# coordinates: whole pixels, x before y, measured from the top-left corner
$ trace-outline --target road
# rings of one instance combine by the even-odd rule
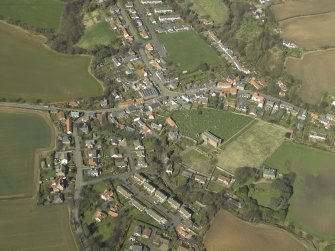
[[[135,7],[137,11],[140,15],[143,22],[147,28],[151,36],[151,41],[149,42],[152,42],[155,48],[161,57],[166,57],[166,50],[164,46],[159,41],[153,26],[151,22],[149,20],[146,15],[146,11],[145,6],[143,6],[140,2],[135,0],[134,3]]]

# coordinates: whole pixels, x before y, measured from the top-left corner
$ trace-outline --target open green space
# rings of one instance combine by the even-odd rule
[[[37,28],[51,28],[57,30],[59,27],[61,17],[64,6],[64,0],[0,0],[0,14],[3,18],[8,19],[17,20]]]
[[[205,0],[190,0],[187,2],[193,3],[192,9],[196,11],[200,17],[208,17],[212,20],[217,24],[223,24],[226,20],[228,16],[228,9],[227,7],[222,0],[209,0],[211,1]]]
[[[84,98],[101,95],[102,91],[102,87],[88,72],[90,57],[86,56],[75,56],[56,53],[47,48],[44,44],[41,37],[30,34],[6,24],[0,22],[0,39],[1,43],[0,52],[0,81],[1,85],[0,94],[0,98],[15,99],[20,98],[27,101],[37,100],[50,101],[62,101],[77,98]]]
[[[69,211],[66,205],[57,205],[42,207],[37,207],[35,199],[17,199],[15,200],[0,200],[1,215],[0,216],[0,236],[1,250],[33,250],[54,251],[58,250],[67,251],[73,251],[78,250],[70,226]]]
[[[219,57],[214,48],[211,48],[196,32],[192,31],[186,31],[184,32],[180,32],[165,34],[159,34],[159,38],[167,50],[168,54],[167,60],[175,65],[177,70],[181,72],[182,71],[186,70],[190,71],[195,70],[199,67],[200,64],[205,63],[211,66],[215,66],[220,65],[221,61]]]
[[[182,156],[182,162],[188,167],[194,170],[203,174],[208,175],[210,174],[212,170],[212,166],[211,165],[208,157],[194,149],[193,149],[189,151]]]
[[[274,151],[281,145],[284,140],[287,130],[281,127],[262,121],[258,121],[257,123],[237,137],[236,139],[227,145],[225,145],[223,150],[218,154],[218,166],[229,171],[234,172],[237,168],[242,167],[260,167],[267,158],[271,156]]]
[[[49,126],[42,117],[33,113],[16,113],[15,111],[3,110],[5,111],[0,110],[0,157],[1,161],[0,172],[0,196],[31,196],[33,191],[34,170],[38,164],[36,153],[37,149],[49,147],[51,143],[51,130]]]
[[[271,183],[258,183],[260,184],[255,184],[254,188],[249,190],[249,194],[252,198],[256,199],[258,204],[262,206],[271,208],[275,210],[277,208],[273,206],[273,199],[275,199],[279,198],[281,194],[279,190],[272,187]]]
[[[244,127],[253,120],[252,118],[230,112],[204,108],[202,109],[193,109],[188,111],[182,110],[178,111],[173,114],[173,119],[175,120],[180,131],[183,135],[195,138],[202,133],[207,130],[224,140],[228,140],[230,138]]]
[[[107,45],[111,43],[113,39],[115,39],[117,35],[116,34],[113,30],[111,30],[108,23],[104,21],[103,21],[98,24],[96,24],[87,28],[86,29],[78,44],[78,46],[86,49],[90,49],[94,47],[96,45]]]
[[[302,227],[307,231],[322,238],[329,239],[335,239],[335,199],[334,195],[335,191],[334,181],[335,177],[335,154],[306,146],[295,144],[291,142],[284,142],[265,164],[271,167],[278,169],[281,173],[294,172],[297,174],[296,180],[294,186],[294,193],[290,201],[290,206],[288,214],[288,220]]]

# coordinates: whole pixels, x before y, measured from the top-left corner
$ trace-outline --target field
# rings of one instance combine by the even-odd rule
[[[203,174],[208,175],[211,173],[212,169],[212,168],[209,162],[209,158],[203,154],[193,149],[189,151],[182,156],[182,161],[185,165],[194,170]]]
[[[107,22],[102,21],[98,24],[86,28],[85,32],[77,45],[80,47],[87,49],[91,49],[96,45],[109,45],[116,36],[116,33],[110,29],[110,28]]]
[[[6,19],[18,20],[29,25],[39,28],[51,28],[55,30],[59,29],[60,20],[64,5],[64,0],[4,0],[0,0],[0,16],[2,16]]]
[[[6,24],[0,22],[0,39],[1,43],[0,52],[0,81],[1,85],[0,94],[0,98],[7,98],[11,99],[20,98],[29,101],[40,99],[46,101],[62,101],[76,98],[97,96],[102,93],[102,86],[89,74],[88,69],[90,61],[90,57],[86,56],[74,56],[59,54],[48,49],[44,44],[43,38],[30,34]]]
[[[335,11],[335,5],[333,0],[289,0],[279,4],[272,5],[272,7],[271,8],[275,15],[276,19],[280,21],[283,20],[295,17],[319,14],[327,13],[328,12]]]
[[[285,20],[280,22],[280,26],[283,30],[282,37],[288,41],[294,42],[296,44],[300,47],[313,50],[327,47],[328,46],[332,47],[335,46],[335,26],[331,25],[335,23],[335,12],[328,12],[330,13],[323,14],[300,17],[293,18]]]
[[[275,210],[276,210],[276,207],[273,207],[272,199],[273,198],[279,198],[281,195],[280,191],[277,190],[272,188],[271,183],[257,183],[259,184],[255,184],[255,188],[254,189],[250,189],[249,194],[252,198],[256,199],[258,204],[262,206],[271,208]]]
[[[229,139],[254,120],[249,117],[229,112],[210,109],[204,109],[199,110],[195,109],[188,111],[178,111],[173,114],[173,118],[176,122],[179,129],[182,134],[193,138],[207,130],[208,130],[225,141]]]
[[[242,221],[227,212],[222,210],[215,217],[212,222],[209,230],[206,234],[204,242],[206,250],[211,251],[219,251],[223,250],[236,251],[243,251],[247,250],[252,251],[269,251],[267,250],[276,251],[305,251],[307,249],[290,235],[286,232],[270,226],[262,225],[252,225]]]
[[[225,22],[228,16],[228,11],[227,7],[222,0],[213,0],[209,1],[205,0],[190,0],[187,2],[193,3],[192,9],[196,11],[201,17],[207,17],[207,16],[217,24],[221,24]]]
[[[331,95],[335,95],[335,87],[334,82],[335,74],[333,69],[335,68],[335,49],[329,49],[331,50],[319,51],[313,52],[305,54],[302,59],[288,58],[286,62],[285,67],[288,73],[290,73],[293,77],[302,81],[302,87],[298,90],[298,94],[304,101],[308,103],[315,104],[319,103],[321,99],[326,92]]]
[[[193,31],[188,31],[184,32],[179,32],[167,34],[159,34],[159,38],[160,40],[167,50],[168,54],[168,61],[173,62],[177,67],[180,72],[186,70],[191,71],[197,69],[201,63],[206,63],[209,65],[215,66],[220,65],[221,61],[218,55],[215,50],[208,45],[203,39],[201,39],[197,33]]]
[[[0,157],[1,161],[0,174],[0,198],[3,196],[31,196],[35,190],[32,185],[34,178],[34,170],[39,163],[37,163],[35,151],[38,149],[49,147],[51,143],[51,136],[52,134],[50,126],[45,122],[45,118],[34,113],[17,112],[9,110],[0,110],[0,143]]]
[[[1,250],[33,250],[54,251],[58,250],[67,251],[73,251],[78,250],[74,241],[70,227],[70,223],[68,209],[65,205],[56,205],[44,207],[36,207],[36,201],[32,199],[17,199],[8,201],[0,200],[1,215],[0,218],[0,236]]]
[[[232,142],[225,146],[225,147],[218,156],[218,166],[229,171],[234,172],[236,168],[248,166],[251,167],[260,167],[267,158],[280,146],[284,139],[286,131],[285,129],[262,121],[258,121],[258,122]]]
[[[326,239],[335,239],[335,216],[334,212],[335,208],[335,199],[334,195],[335,191],[334,181],[335,177],[335,169],[334,165],[335,159],[335,154],[316,149],[294,144],[290,142],[285,142],[273,155],[266,163],[267,165],[277,169],[281,172],[285,172],[294,171],[297,175],[294,187],[294,193],[290,203],[291,204],[288,215],[288,220],[302,226],[311,233]]]

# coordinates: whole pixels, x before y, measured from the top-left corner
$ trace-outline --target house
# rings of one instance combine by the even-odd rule
[[[124,197],[128,199],[132,197],[133,194],[127,189],[126,188],[122,186],[118,186],[117,188],[117,192],[124,196]]]
[[[159,94],[158,90],[153,86],[149,87],[143,88],[139,90],[140,95],[145,99],[151,99],[157,97]]]
[[[113,191],[110,189],[105,189],[101,195],[100,196],[102,200],[107,201],[112,201],[113,197]]]
[[[155,211],[151,209],[146,209],[146,213],[152,218],[159,223],[164,225],[168,222],[167,221],[165,218]]]
[[[141,174],[135,173],[133,177],[135,181],[138,185],[143,185],[145,181],[146,183],[147,179],[143,176]]]
[[[205,184],[207,180],[207,178],[201,175],[197,174],[196,174],[194,178],[195,181],[201,184]]]
[[[161,0],[141,0],[141,3],[144,4],[161,4],[164,2]]]
[[[135,244],[129,247],[131,249],[129,250],[136,251],[142,251],[143,249],[143,245],[141,244]]]
[[[146,206],[138,200],[135,198],[131,198],[131,199],[130,201],[133,206],[141,212],[145,210],[146,208]]]
[[[84,134],[88,134],[89,132],[89,126],[85,123],[79,128],[82,133]]]
[[[134,231],[133,235],[139,237],[142,235],[142,227],[140,226],[136,226],[134,230]]]
[[[167,201],[169,205],[172,209],[177,210],[181,207],[181,203],[180,203],[175,199],[173,197],[169,197]]]
[[[160,7],[155,7],[154,9],[154,13],[157,14],[163,14],[172,13],[174,12],[173,9],[167,6],[164,6]]]
[[[297,117],[298,121],[299,120],[305,121],[307,117],[308,112],[306,111],[308,110],[304,110],[300,111]]]
[[[252,94],[251,99],[251,100],[256,102],[257,104],[258,102],[258,107],[262,108],[264,106],[265,102],[265,98],[258,93],[256,92]]]
[[[193,172],[192,172],[188,170],[184,170],[182,173],[182,176],[187,179],[191,179],[193,176]]]
[[[310,140],[321,141],[325,141],[327,139],[327,135],[325,134],[312,131],[309,134],[309,138]]]
[[[165,15],[163,16],[159,16],[158,19],[160,22],[173,22],[181,20],[181,17],[180,16],[172,15]]]
[[[119,159],[115,160],[115,166],[118,168],[126,168],[128,166],[127,159],[127,158],[123,159]]]
[[[70,135],[73,133],[73,129],[72,120],[68,118],[66,121],[66,132],[69,136]]]
[[[110,151],[110,157],[113,158],[122,158],[123,156],[123,154],[118,152],[120,151],[116,148],[112,148]]]
[[[145,151],[143,150],[136,150],[134,151],[136,155],[138,158],[142,158],[146,156],[145,153]]]
[[[222,139],[221,139],[210,132],[208,131],[205,132],[201,134],[201,138],[203,139],[205,144],[210,145],[216,148],[222,143]]]
[[[257,81],[256,78],[253,77],[250,81],[250,84],[257,90],[259,90],[263,86],[261,82]]]
[[[54,165],[59,165],[57,164],[66,165],[68,164],[68,153],[66,152],[56,152],[54,158]]]
[[[244,90],[246,85],[246,84],[240,81],[236,81],[235,83],[234,81],[233,87],[237,88],[237,90]]]
[[[169,131],[168,134],[168,140],[170,141],[174,141],[178,139],[179,137],[179,132],[177,131]]]
[[[142,237],[146,239],[149,239],[152,233],[152,230],[149,228],[145,227],[142,233]]]
[[[71,142],[70,137],[66,134],[62,136],[61,141],[62,139],[62,144],[69,145]]]
[[[169,116],[166,120],[166,123],[172,127],[177,127],[177,126],[174,120],[170,117]]]
[[[248,104],[248,100],[242,98],[238,98],[237,101],[236,106],[236,110],[242,112],[246,113],[247,111]]]
[[[154,49],[153,44],[152,43],[148,43],[145,45],[145,49],[148,51],[153,51]]]
[[[156,190],[154,194],[154,196],[160,203],[164,203],[167,199],[168,198],[166,194],[165,193],[165,192],[157,190]]]
[[[103,221],[107,218],[107,214],[104,212],[100,210],[97,210],[94,215],[94,218],[97,223],[99,223]]]
[[[143,187],[148,193],[153,194],[155,192],[156,188],[148,182],[146,180],[143,184]]]
[[[66,178],[64,177],[59,177],[61,178],[53,179],[51,180],[50,189],[51,189],[51,193],[55,193],[60,192],[64,190],[66,185]]]
[[[70,117],[76,119],[80,117],[80,113],[77,111],[71,111],[70,113]]]
[[[148,167],[148,163],[146,161],[145,157],[141,157],[137,159],[137,168],[146,168]]]
[[[108,104],[108,100],[106,98],[102,98],[104,99],[100,100],[100,106],[103,108],[107,106]]]
[[[231,176],[220,175],[217,177],[217,181],[221,182],[225,185],[224,186],[228,187],[231,183],[233,180]]]
[[[95,146],[96,142],[94,139],[90,139],[92,140],[85,140],[85,147],[91,149]]]
[[[133,142],[135,150],[144,150],[145,149],[143,145],[141,144],[139,140],[134,140],[134,144]]]
[[[184,206],[183,206],[179,209],[178,213],[179,212],[181,216],[185,219],[190,219],[192,215],[192,214],[189,209],[188,209]]]
[[[100,173],[99,169],[93,168],[95,169],[92,169],[88,170],[88,176],[93,177],[97,177],[101,174]]]
[[[218,82],[216,86],[220,88],[226,89],[227,88],[232,88],[233,84],[235,81],[229,78],[228,78],[226,82]]]
[[[270,179],[275,179],[277,174],[277,170],[272,168],[265,168],[263,171],[263,178]]]

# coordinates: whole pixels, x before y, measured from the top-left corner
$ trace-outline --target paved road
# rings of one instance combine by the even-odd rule
[[[161,57],[166,57],[167,52],[166,51],[165,47],[159,41],[153,26],[151,22],[149,20],[146,15],[146,11],[145,6],[141,5],[139,1],[135,0],[134,3],[136,9],[140,15],[143,22],[147,28],[151,36],[151,41],[154,45],[155,48]]]

